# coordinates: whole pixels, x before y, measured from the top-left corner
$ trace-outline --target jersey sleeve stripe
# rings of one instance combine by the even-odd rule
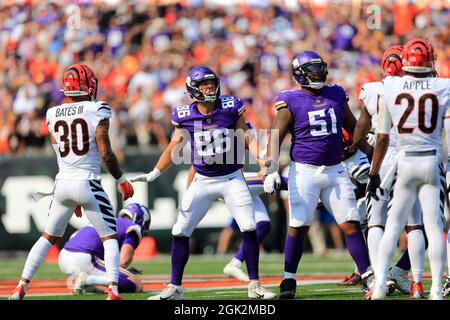
[[[239,111],[238,109],[238,114],[241,115],[245,112],[246,109],[244,105]]]
[[[283,108],[287,107],[287,104],[283,102],[284,103],[278,104],[276,104],[275,107],[276,110],[279,110]]]
[[[109,107],[104,106],[100,107],[97,111],[104,110],[111,111],[111,109]]]
[[[179,123],[176,122],[172,120],[172,124],[175,126],[179,126]]]

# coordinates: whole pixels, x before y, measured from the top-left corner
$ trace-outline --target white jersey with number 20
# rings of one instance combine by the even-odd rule
[[[417,78],[409,76],[401,77],[387,77],[383,80],[384,86],[383,93],[380,99],[377,133],[389,134],[391,123],[398,134],[398,138],[397,150],[421,151],[434,149],[440,153],[441,147],[441,136],[444,116],[449,112],[450,106],[450,79],[438,78]]]

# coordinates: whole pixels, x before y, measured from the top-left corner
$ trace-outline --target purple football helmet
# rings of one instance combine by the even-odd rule
[[[189,95],[193,100],[203,102],[214,102],[220,95],[220,80],[218,76],[209,68],[205,66],[199,66],[193,68],[188,74],[186,81],[186,88]],[[200,91],[198,87],[201,82],[211,79],[215,81],[215,91],[214,95],[210,96],[206,96]]]
[[[150,225],[151,221],[151,216],[149,210],[146,206],[136,203],[132,203],[123,208],[119,213],[119,217],[123,217],[125,216],[129,217],[132,221],[141,227],[143,231],[145,231],[149,230]]]
[[[292,70],[294,79],[300,86],[318,90],[324,86],[328,72],[327,69],[327,64],[323,60],[316,52],[310,51],[304,51],[295,55],[292,64]]]

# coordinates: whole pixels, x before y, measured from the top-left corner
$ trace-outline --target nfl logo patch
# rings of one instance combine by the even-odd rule
[[[211,119],[207,119],[207,123],[210,124],[211,123]]]

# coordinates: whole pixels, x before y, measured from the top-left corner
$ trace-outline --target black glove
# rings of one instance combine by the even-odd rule
[[[367,186],[367,190],[368,196],[374,198],[377,202],[379,199],[379,198],[376,191],[378,190],[376,189],[380,189],[380,194],[383,195],[384,195],[384,190],[380,187],[381,181],[379,174],[375,175],[369,175],[369,182]]]
[[[130,272],[135,275],[140,274],[142,274],[143,271],[141,270],[139,270],[133,267],[129,267],[127,270]]]

